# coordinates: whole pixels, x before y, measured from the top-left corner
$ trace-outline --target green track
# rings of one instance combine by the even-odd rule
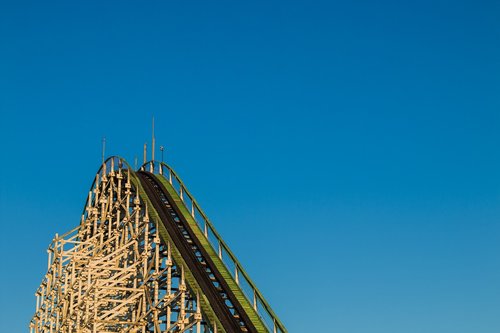
[[[207,239],[199,228],[196,222],[186,208],[181,199],[173,187],[165,178],[160,176],[156,178],[161,181],[169,193],[174,199],[174,203],[179,209],[193,231],[195,235],[207,251],[214,262],[217,268],[228,284],[232,292],[233,292],[251,320],[253,325],[256,327],[259,332],[268,332],[268,331],[261,320],[259,316],[245,296],[240,288],[225,265],[214,250]]]
[[[271,315],[274,327],[266,327],[261,317],[243,291],[225,264],[211,244],[187,208],[177,191],[172,185],[168,179],[161,175],[156,174],[155,177],[165,188],[173,200],[171,204],[176,206],[179,211],[188,224],[194,235],[207,252],[221,275],[238,301],[253,325],[258,332],[267,333],[272,332],[287,333],[287,331],[279,320],[272,311],[269,306],[260,293],[249,279],[247,274],[227,246],[223,242],[198,205],[197,207],[202,215],[210,225],[211,229],[217,238],[224,244],[224,248],[229,254],[238,268],[257,293],[264,306]],[[162,241],[171,245],[172,251],[172,256],[176,264],[186,268],[188,267],[180,252],[175,246],[173,241],[159,217],[135,172],[131,172],[132,181],[138,190],[139,196],[147,205],[150,218],[157,224]],[[191,291],[200,295],[200,304],[202,311],[206,317],[213,325],[216,323],[218,332],[226,332],[216,315],[208,298],[203,292],[196,279],[189,269],[184,269],[186,282]],[[174,173],[181,186],[185,189],[179,177]],[[187,192],[191,199],[196,203],[191,195]]]

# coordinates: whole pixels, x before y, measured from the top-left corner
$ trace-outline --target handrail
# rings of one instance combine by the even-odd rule
[[[247,299],[253,306],[253,308],[267,326],[268,324],[259,311],[259,303],[264,309],[272,321],[273,333],[287,333],[286,329],[269,305],[237,259],[218,233],[215,228],[186,187],[178,175],[170,166],[163,162],[149,161],[142,165],[140,169],[145,171],[148,166],[149,168],[148,172],[155,173],[156,168],[160,175],[167,179],[179,196],[181,200],[190,213],[209,243],[230,272],[234,269],[233,277],[242,290]],[[252,290],[252,296],[247,295],[241,284],[241,276]],[[222,255],[222,249],[228,254],[233,267],[225,262]],[[218,249],[210,240],[208,234],[209,229],[217,240]],[[197,210],[203,221],[196,221],[195,214]],[[174,179],[180,185],[178,190],[174,185]],[[191,207],[186,203],[185,195],[191,202]],[[201,225],[199,225],[203,222],[203,230]],[[167,173],[163,172],[166,168]]]

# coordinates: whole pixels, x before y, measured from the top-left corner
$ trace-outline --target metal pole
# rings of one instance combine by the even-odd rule
[[[153,115],[152,122],[152,161],[156,160],[155,159],[155,142],[154,125],[154,117]]]
[[[106,139],[104,136],[102,139],[102,163],[104,163],[105,159],[105,153]]]

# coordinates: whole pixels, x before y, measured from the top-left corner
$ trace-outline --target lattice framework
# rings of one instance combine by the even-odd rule
[[[173,261],[171,244],[161,242],[157,225],[150,220],[147,204],[142,202],[127,167],[111,159],[98,173],[91,191],[79,226],[65,235],[56,235],[48,250],[48,270],[36,294],[36,312],[30,324],[30,333],[61,332],[65,333],[150,332],[217,332],[217,326],[209,323],[201,311],[199,295],[187,286],[184,277],[184,268]]]

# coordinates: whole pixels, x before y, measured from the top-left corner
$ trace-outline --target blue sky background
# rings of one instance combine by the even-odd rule
[[[158,145],[166,145],[166,160],[175,168],[291,332],[396,333],[496,333],[500,332],[500,4],[496,1],[218,1],[0,1],[0,92],[1,192],[0,209],[2,262],[1,267],[0,332],[24,332],[35,309],[34,293],[46,269],[46,248],[54,234],[77,226],[87,191],[100,164],[102,135],[107,137],[107,153],[125,156],[132,164],[135,156],[142,156],[142,144],[149,140],[151,116],[155,114]]]

